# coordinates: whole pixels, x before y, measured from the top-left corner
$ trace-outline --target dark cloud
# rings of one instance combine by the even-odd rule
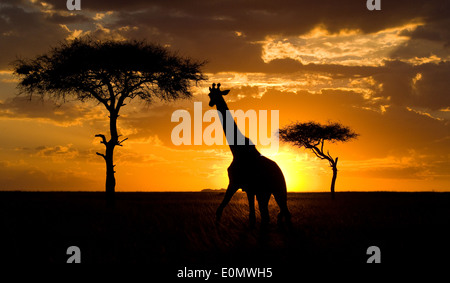
[[[20,2],[22,6],[34,7],[34,12],[26,12],[24,8],[9,6],[0,10],[3,15],[0,20],[11,17],[15,13],[10,9],[16,9],[21,16],[12,17],[17,19],[4,26],[22,27],[18,33],[24,42],[12,42],[4,46],[14,46],[15,53],[26,57],[31,53],[22,49],[33,46],[34,52],[41,50],[40,46],[53,44],[68,35],[68,31],[61,28],[58,24],[81,24],[88,25],[92,34],[102,38],[119,34],[125,38],[144,38],[166,44],[188,56],[209,61],[206,70],[211,72],[228,71],[264,72],[274,70],[296,70],[298,64],[288,61],[266,64],[261,59],[261,42],[268,35],[297,36],[309,31],[319,24],[324,25],[331,33],[344,29],[358,29],[367,33],[415,21],[423,21],[424,25],[407,35],[415,39],[431,39],[446,45],[450,39],[447,16],[450,12],[449,4],[444,1],[385,1],[382,6],[382,11],[374,12],[368,11],[365,6],[365,1],[356,0],[338,1],[260,1],[146,1],[142,0],[120,1],[82,1],[82,12],[73,11],[70,15],[61,14],[61,10],[67,12],[64,0],[37,1],[34,5],[24,1]],[[428,56],[430,51],[407,41],[400,51],[393,54],[394,58],[413,58],[417,56]],[[82,14],[87,11],[94,12],[113,11],[112,19],[96,27],[94,21]],[[42,14],[36,11],[41,6],[39,2],[51,3],[54,8],[53,13]],[[39,33],[40,44],[31,44],[27,43]],[[29,29],[35,29],[34,33],[24,33]],[[42,33],[49,39],[42,38]]]
[[[145,20],[147,24],[158,24],[168,30],[179,29],[184,31],[197,28],[206,29],[221,29],[239,28],[256,38],[268,34],[300,34],[308,30],[313,26],[320,23],[325,24],[330,30],[335,31],[345,28],[359,28],[366,32],[373,32],[394,25],[398,25],[409,21],[413,18],[419,18],[429,21],[446,18],[449,7],[448,3],[439,0],[429,1],[413,0],[383,1],[381,12],[372,12],[367,10],[366,1],[354,0],[335,1],[331,0],[313,1],[294,1],[290,0],[270,1],[237,0],[231,1],[212,1],[208,0],[192,1],[175,0],[171,1],[157,1],[135,0],[128,1],[114,0],[101,0],[99,1],[82,1],[82,9],[94,11],[116,11],[136,17],[137,21]],[[57,9],[66,10],[65,1],[53,0],[41,1],[51,3]]]
[[[450,78],[450,62],[442,62],[438,65],[432,64],[426,64],[416,67],[417,74],[420,74],[420,78],[414,85],[412,93],[413,99],[413,102],[410,104],[435,110],[443,109],[450,107],[450,95],[448,95],[450,84],[448,78]]]
[[[450,96],[447,94],[450,87],[450,83],[448,79],[450,76],[450,62],[442,62],[438,64],[430,63],[414,66],[410,64],[398,61],[389,61],[384,68],[378,70],[380,71],[372,75],[377,82],[382,84],[382,90],[375,94],[385,99],[386,103],[401,106],[413,106],[435,110],[444,109],[450,106]]]
[[[46,21],[57,24],[69,24],[84,23],[92,21],[93,20],[83,15],[71,14],[64,14],[56,12],[55,12],[46,16]]]
[[[304,34],[317,25],[323,25],[332,33],[345,29],[358,29],[365,33],[369,33],[415,21],[420,21],[424,23],[420,29],[409,34],[412,38],[430,38],[446,43],[450,38],[448,30],[448,17],[450,6],[446,1],[423,1],[415,0],[383,1],[382,11],[367,11],[366,1],[356,0],[336,1],[332,0],[316,1],[293,1],[289,0],[275,1],[211,1],[207,0],[195,1],[152,1],[138,0],[124,1],[118,0],[112,1],[103,0],[99,1],[82,1],[82,11],[69,16],[63,16],[56,12],[46,20],[58,23],[76,22],[83,19],[83,11],[98,12],[112,11],[114,15],[113,19],[102,26],[127,37],[146,38],[170,45],[175,49],[200,59],[208,59],[210,63],[207,68],[212,71],[223,70],[237,71],[245,69],[249,71],[262,67],[260,42],[268,35],[293,36]],[[65,1],[49,0],[43,2],[52,4],[56,10],[66,11]],[[120,29],[124,27],[133,27],[133,29]],[[38,1],[34,6],[40,6]],[[85,19],[91,24],[91,19]]]
[[[32,7],[24,6],[0,5],[0,69],[10,68],[10,63],[19,57],[33,57],[39,54],[47,51],[49,47],[64,39],[69,33],[58,25],[47,20],[45,15]]]
[[[383,3],[383,8],[381,12],[371,12],[366,9],[364,1],[323,1],[247,1],[197,1],[193,4],[187,1],[152,2],[151,4],[136,1],[130,6],[124,4],[119,8],[119,3],[110,4],[111,9],[117,9],[117,21],[107,27],[114,29],[124,26],[134,26],[143,30],[142,37],[150,27],[158,32],[155,38],[193,56],[209,59],[211,63],[206,67],[213,72],[218,69],[232,71],[263,69],[264,65],[261,59],[261,46],[259,42],[269,35],[288,36],[297,36],[307,32],[317,25],[323,25],[332,33],[345,29],[358,29],[366,33],[375,32],[390,27],[394,27],[414,21],[425,21],[423,28],[434,30],[438,28],[447,30],[444,16],[446,11],[450,12],[447,5],[442,5],[440,1],[391,1]],[[87,6],[87,9],[97,9],[100,4],[96,2],[95,6]],[[128,7],[134,7],[140,12],[131,11]],[[428,21],[433,27],[428,28]],[[240,37],[235,33],[240,32]]]

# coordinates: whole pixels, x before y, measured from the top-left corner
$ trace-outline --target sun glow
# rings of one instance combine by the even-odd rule
[[[287,187],[288,192],[296,192],[307,191],[311,189],[307,187],[311,180],[309,176],[306,179],[307,171],[311,164],[310,164],[308,155],[303,153],[301,154],[294,152],[289,147],[282,146],[277,153],[271,153],[264,149],[260,150],[261,153],[274,161],[278,164],[282,171],[286,181]]]

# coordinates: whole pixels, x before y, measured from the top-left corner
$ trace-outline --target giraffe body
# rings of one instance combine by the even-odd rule
[[[289,224],[290,220],[290,214],[287,205],[287,193],[284,175],[278,165],[273,161],[266,157],[262,156],[250,140],[245,136],[245,145],[239,145],[235,142],[229,143],[230,149],[233,155],[233,160],[228,169],[229,184],[225,196],[216,213],[217,220],[220,220],[223,211],[226,206],[236,191],[240,188],[247,193],[249,204],[250,216],[250,224],[254,225],[256,221],[254,201],[256,195],[260,211],[262,225],[268,225],[270,217],[269,216],[268,205],[271,195],[273,195],[280,209],[278,220],[280,224],[284,218]],[[217,89],[214,84],[210,91],[210,101],[209,105],[213,108],[214,104],[223,117],[230,116],[226,102],[223,98],[229,91],[221,91],[219,83]],[[221,121],[226,135],[227,134],[226,120],[234,122],[234,138],[241,134],[233,119],[224,119]]]

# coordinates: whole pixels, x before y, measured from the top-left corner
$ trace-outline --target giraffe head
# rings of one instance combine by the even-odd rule
[[[209,87],[210,93],[207,95],[210,97],[209,106],[212,107],[222,102],[225,103],[223,96],[228,94],[230,90],[220,90],[220,83],[216,85],[214,82],[212,85],[212,89],[211,87]]]

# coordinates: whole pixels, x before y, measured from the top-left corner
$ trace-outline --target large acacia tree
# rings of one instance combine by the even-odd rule
[[[289,125],[279,130],[279,136],[281,140],[292,144],[301,148],[302,147],[309,149],[320,159],[328,161],[331,168],[332,168],[333,174],[331,185],[331,197],[335,199],[335,186],[337,175],[337,171],[338,157],[334,158],[330,155],[329,150],[325,154],[324,146],[325,140],[332,143],[339,142],[345,142],[357,138],[359,135],[348,127],[336,122],[323,125],[319,123],[313,122],[301,123],[297,122]]]
[[[148,102],[158,99],[165,101],[191,97],[191,85],[205,79],[200,69],[204,63],[181,57],[156,44],[151,44],[144,41],[99,41],[89,38],[85,38],[62,43],[45,54],[32,59],[24,59],[16,60],[13,64],[15,73],[19,79],[18,87],[23,94],[31,95],[35,94],[46,95],[64,101],[68,98],[74,98],[80,101],[95,101],[104,106],[109,114],[109,141],[103,133],[95,135],[106,148],[104,153],[97,152],[104,160],[106,164],[106,194],[109,199],[113,198],[116,184],[113,158],[114,148],[121,145],[126,139],[120,139],[117,128],[117,121],[121,108],[125,106],[126,100],[138,98]]]

